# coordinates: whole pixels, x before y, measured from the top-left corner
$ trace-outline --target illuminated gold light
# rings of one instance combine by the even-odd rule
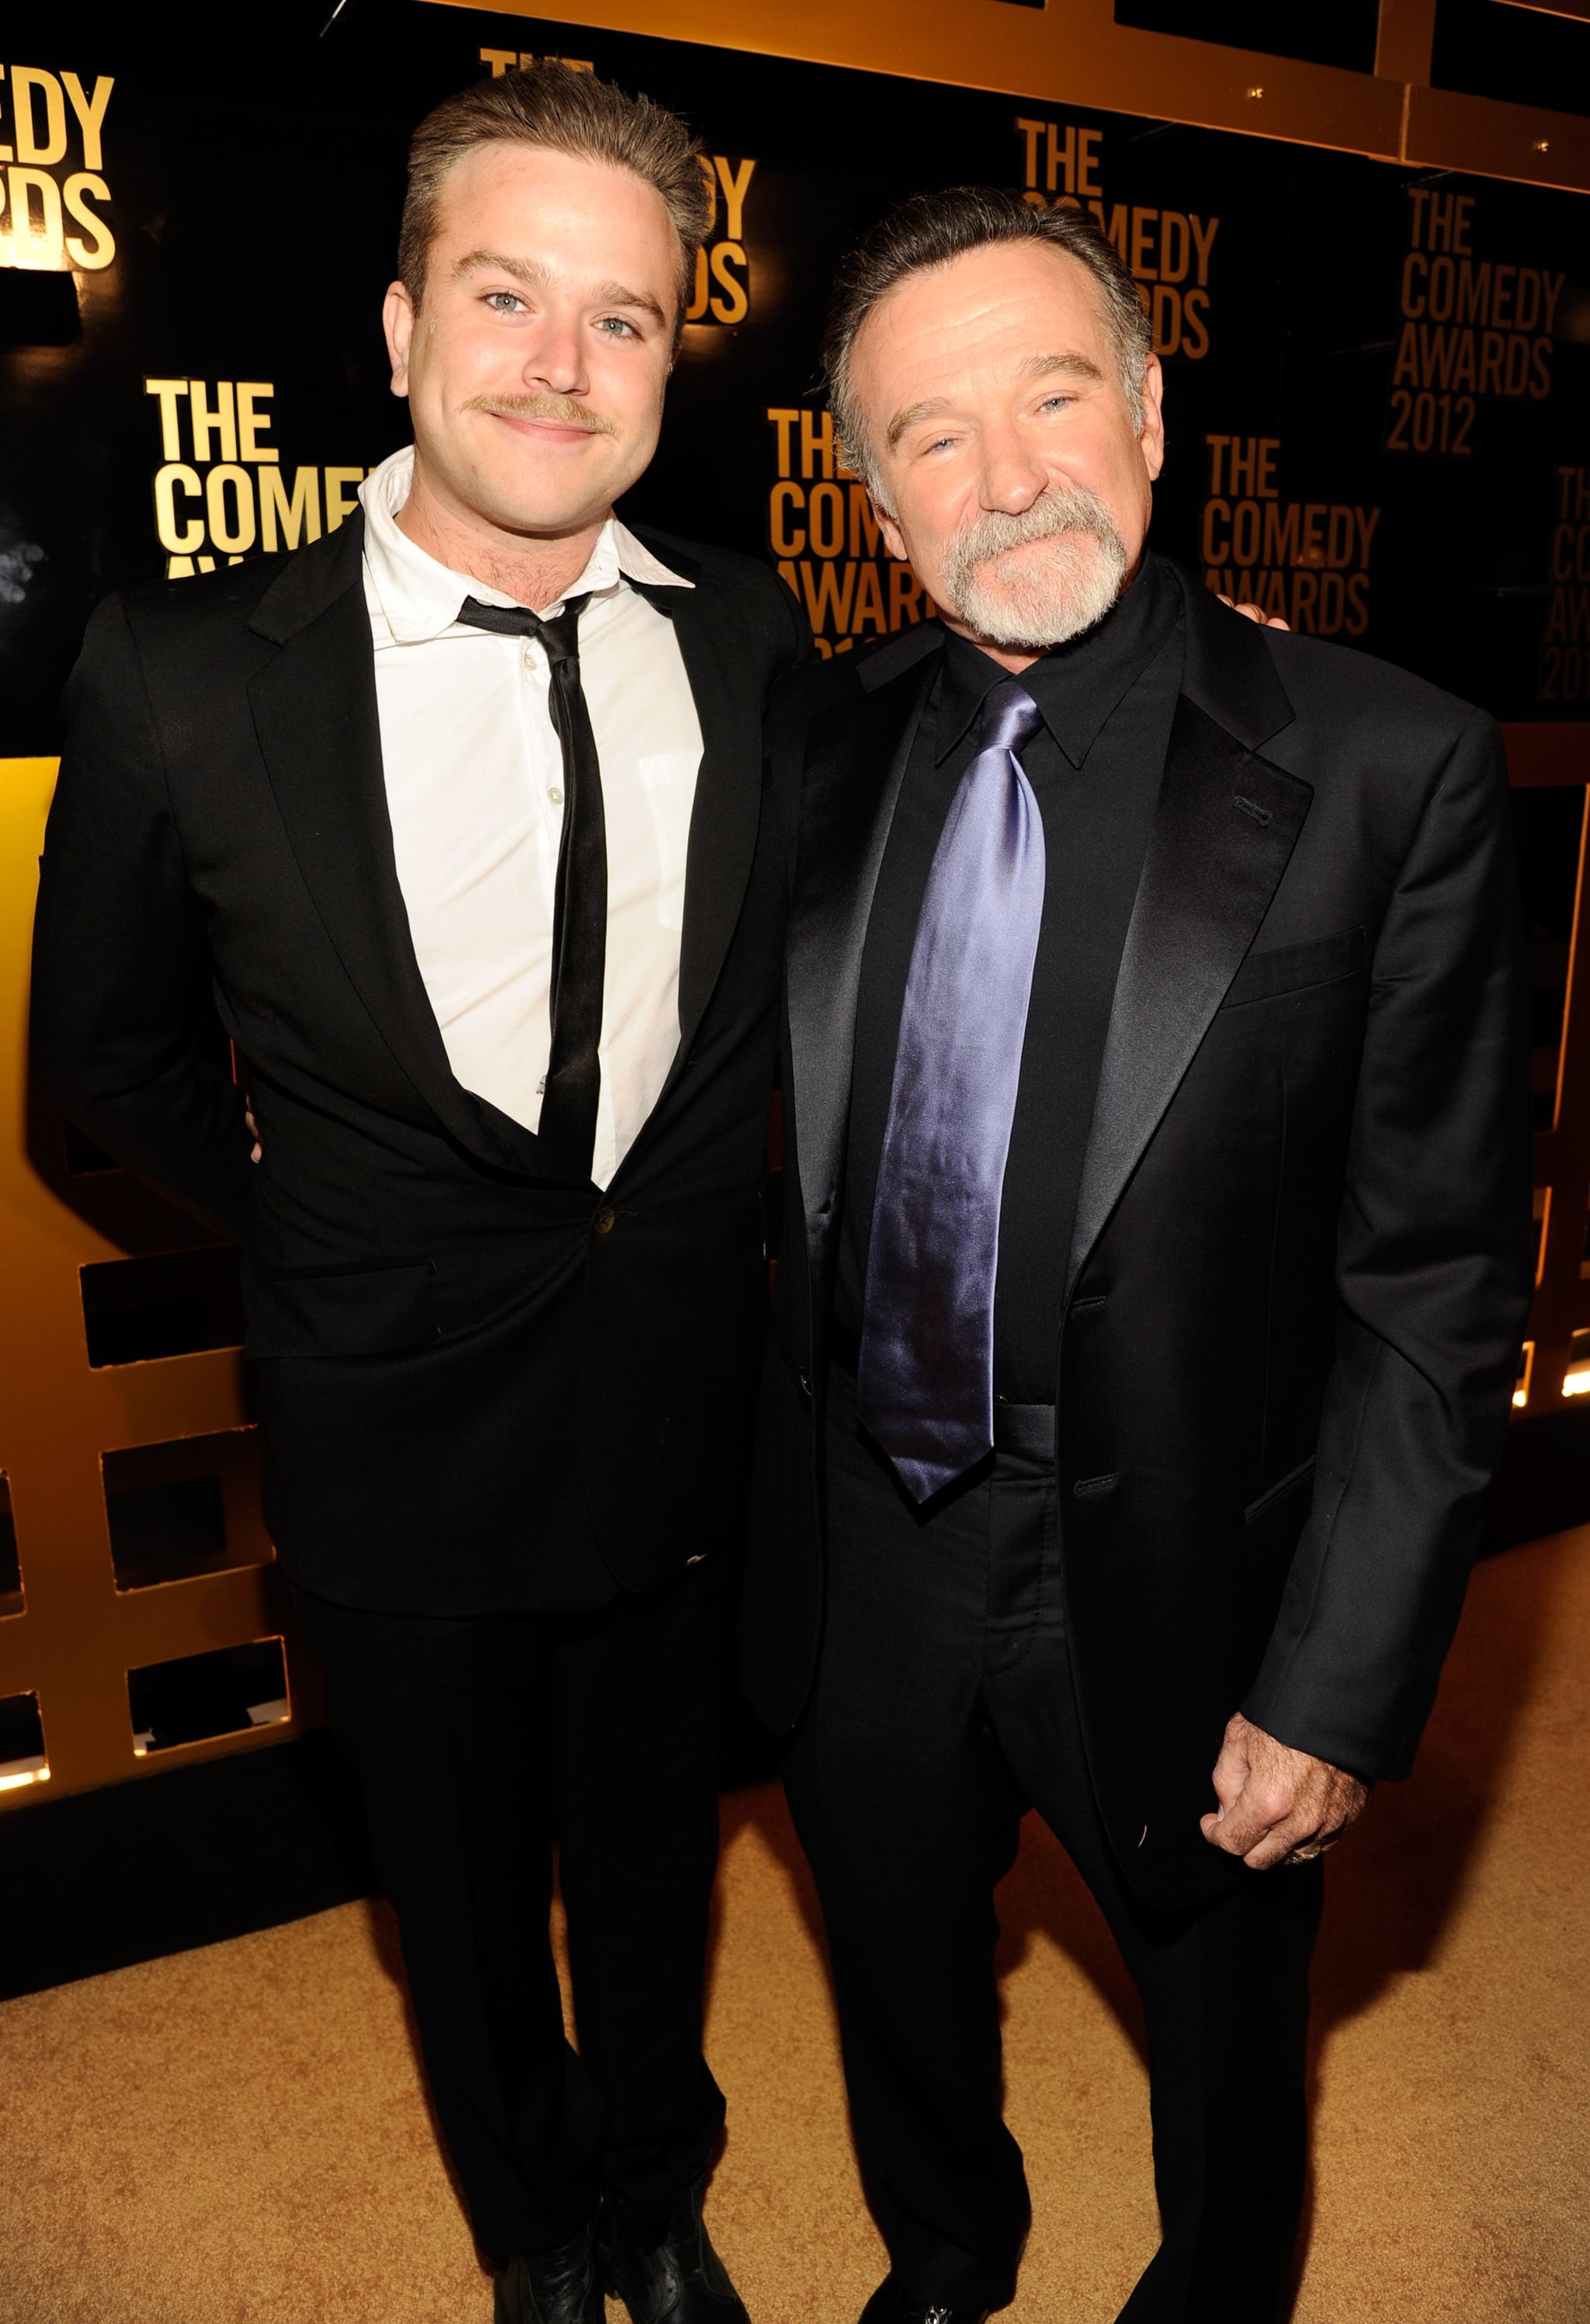
[[[0,1792],[9,1791],[50,1779],[51,1771],[47,1763],[41,1760],[33,1763],[14,1764],[10,1770],[0,1774]]]

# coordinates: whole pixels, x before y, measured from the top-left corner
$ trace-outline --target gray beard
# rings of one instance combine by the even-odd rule
[[[1126,579],[1128,559],[1119,533],[1105,504],[1083,489],[1051,487],[1020,516],[987,512],[956,538],[944,560],[944,576],[948,605],[980,638],[1003,648],[1043,650],[1063,642],[1094,625],[1113,605]],[[1025,571],[997,575],[989,565],[1006,550],[1038,540],[1052,540],[1052,554],[1025,561]]]

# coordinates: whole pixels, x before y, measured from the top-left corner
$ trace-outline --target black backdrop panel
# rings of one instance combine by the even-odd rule
[[[1155,519],[1160,545],[1294,621],[1410,665],[1514,721],[1590,716],[1590,242],[1584,198],[1138,119],[405,0],[351,0],[322,39],[332,0],[246,11],[24,4],[8,15],[0,85],[0,755],[52,748],[60,689],[92,604],[107,589],[287,543],[343,520],[363,472],[405,438],[405,410],[389,395],[377,310],[391,268],[407,131],[433,101],[516,55],[567,55],[682,110],[713,156],[718,209],[658,459],[626,512],[776,559],[832,651],[922,613],[913,577],[883,557],[857,487],[836,467],[813,366],[824,293],[837,255],[881,208],[911,190],[964,180],[1003,183],[1095,207],[1142,281],[1167,369],[1171,453]]]

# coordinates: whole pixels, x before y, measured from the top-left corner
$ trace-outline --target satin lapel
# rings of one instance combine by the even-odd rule
[[[909,754],[937,660],[934,655],[871,692],[814,718],[807,746],[788,942],[790,1074],[813,1281],[821,1279],[823,1243],[834,1220],[845,1140],[861,960],[875,888]]]
[[[1184,691],[1177,706],[1149,847],[1119,970],[1076,1213],[1068,1289],[1103,1229],[1190,1063],[1269,907],[1313,798],[1310,786],[1257,756]]]
[[[458,1141],[495,1167],[538,1172],[542,1166],[535,1137],[462,1088],[454,1075],[418,968],[397,872],[384,785],[371,633],[357,559],[349,580],[317,609],[298,576],[290,625],[271,618],[272,597],[265,599],[253,626],[276,638],[280,651],[249,685],[256,733],[295,858],[333,945],[380,1034],[420,1096]]]
[[[658,1103],[659,1109],[681,1074],[737,926],[755,855],[762,803],[761,706],[731,662],[727,627],[714,620],[711,594],[649,587],[640,593],[672,619],[702,732],[703,750],[690,819],[678,989],[679,1047]]]

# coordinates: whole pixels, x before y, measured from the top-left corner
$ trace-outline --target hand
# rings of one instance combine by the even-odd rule
[[[1333,1764],[1282,1744],[1238,1713],[1229,1720],[1212,1780],[1221,1807],[1200,1820],[1205,1839],[1258,1870],[1310,1860],[1331,1848],[1364,1809],[1369,1786]]]
[[[245,1122],[254,1140],[251,1156],[252,1162],[257,1165],[262,1157],[262,1148],[257,1122],[250,1106],[245,1105]]]
[[[1251,603],[1238,603],[1220,594],[1220,602],[1251,621],[1264,626],[1273,626],[1282,631],[1290,631],[1290,625],[1282,618],[1266,615],[1259,606]]]

